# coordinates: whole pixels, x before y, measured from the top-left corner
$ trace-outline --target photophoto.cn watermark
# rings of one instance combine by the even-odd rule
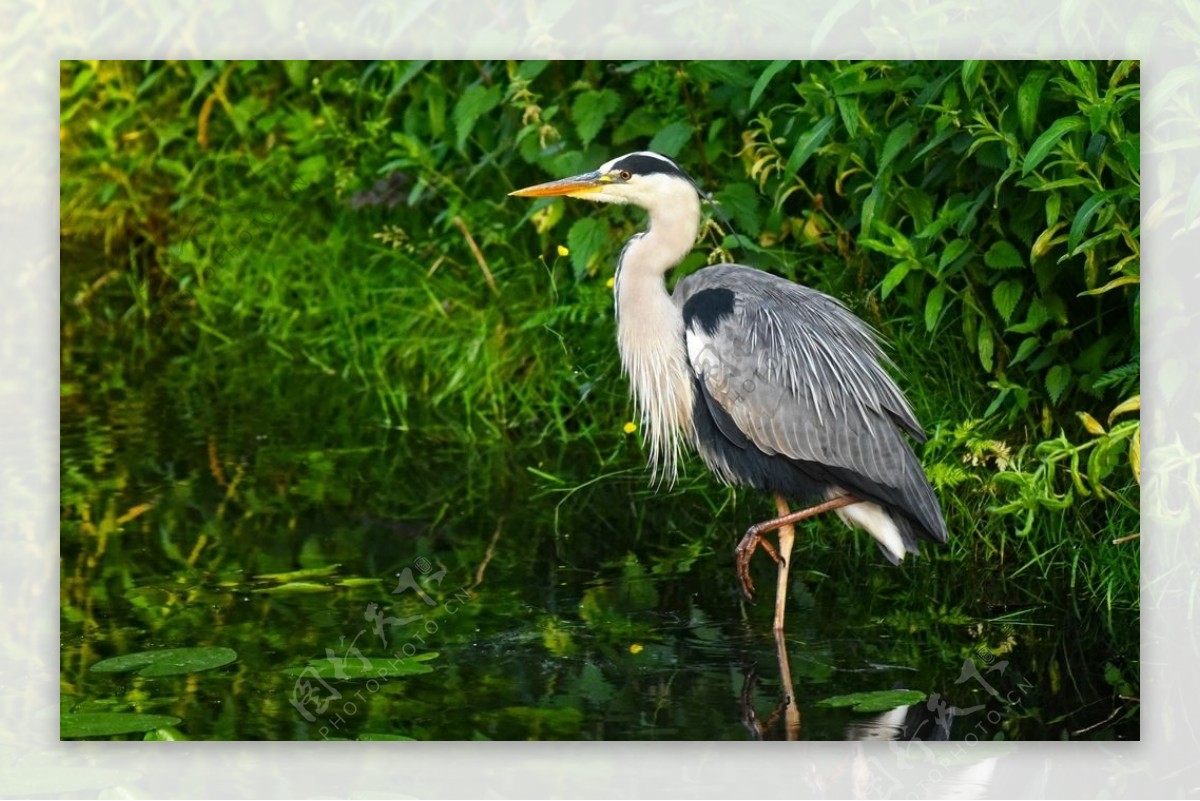
[[[444,568],[435,572],[428,559],[420,557],[399,573],[393,595],[413,591],[426,606],[422,613],[403,617],[389,617],[379,603],[366,603],[362,616],[365,624],[346,645],[346,637],[340,638],[341,656],[332,648],[325,648],[325,658],[330,668],[323,672],[311,664],[303,669],[293,685],[289,702],[308,723],[315,724],[322,739],[340,736],[350,722],[369,701],[372,696],[394,679],[404,677],[396,670],[400,663],[432,650],[440,628],[437,618],[456,614],[474,598],[465,586],[439,604],[418,582],[417,573],[428,582],[440,586],[447,572]],[[358,645],[359,639],[369,634],[387,656],[367,656]],[[331,671],[333,681],[362,683],[362,687],[353,691],[337,689],[324,677]]]

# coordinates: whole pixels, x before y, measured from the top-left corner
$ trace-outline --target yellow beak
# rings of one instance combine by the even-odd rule
[[[598,190],[609,182],[607,176],[603,176],[597,171],[528,187],[511,192],[508,196],[529,197],[547,197],[566,196],[579,197]]]

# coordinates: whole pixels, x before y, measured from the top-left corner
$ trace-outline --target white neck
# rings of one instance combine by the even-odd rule
[[[649,207],[650,223],[648,231],[630,242],[623,253],[616,283],[616,304],[618,316],[618,344],[624,372],[630,377],[631,393],[638,408],[655,478],[675,482],[682,440],[693,435],[691,416],[694,394],[685,346],[682,314],[665,289],[664,275],[681,261],[695,243],[700,218],[699,199],[692,187],[680,186],[681,191],[657,195],[658,202]]]

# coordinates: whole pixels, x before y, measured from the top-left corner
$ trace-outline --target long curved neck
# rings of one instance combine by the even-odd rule
[[[649,230],[629,241],[622,255],[615,284],[618,325],[618,345],[624,371],[630,378],[631,393],[639,410],[655,476],[672,483],[676,477],[681,441],[692,433],[691,414],[694,391],[686,358],[682,314],[665,289],[664,274],[679,263],[694,244],[698,231],[700,212],[697,194],[688,187],[687,191],[664,196],[661,202],[650,208]]]

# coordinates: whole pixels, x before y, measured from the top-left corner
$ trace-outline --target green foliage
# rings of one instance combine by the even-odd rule
[[[119,603],[153,642],[202,645],[210,632],[185,611],[219,579],[226,592],[279,608],[377,591],[378,579],[326,580],[332,563],[399,542],[454,541],[457,569],[474,574],[499,519],[523,520],[521,546],[496,558],[523,578],[536,565],[613,571],[612,581],[579,590],[572,615],[546,613],[532,639],[557,656],[578,659],[566,705],[622,687],[610,668],[638,640],[641,660],[656,658],[654,617],[676,602],[652,582],[722,563],[726,530],[765,510],[757,498],[717,487],[696,464],[671,495],[647,489],[638,435],[623,432],[633,415],[614,348],[610,271],[623,242],[644,223],[633,209],[505,198],[511,189],[590,169],[621,152],[649,147],[675,157],[714,198],[740,236],[726,238],[711,225],[680,273],[729,255],[839,296],[891,340],[900,379],[932,437],[921,453],[948,516],[952,545],[928,567],[952,575],[928,594],[975,598],[978,574],[1015,573],[1019,594],[1072,604],[1110,640],[1136,648],[1139,434],[1129,403],[1139,388],[1139,92],[1135,62],[351,62],[64,62],[61,67],[64,626],[88,626],[94,603]],[[818,524],[805,556],[833,576],[859,576],[837,558],[862,566],[875,556],[870,543]],[[569,714],[538,715],[506,699],[461,736],[574,730]],[[274,629],[261,647],[301,663],[338,638],[289,650]],[[129,654],[150,646],[115,629],[103,655]],[[291,686],[261,658],[258,674],[278,699]],[[813,659],[813,680],[832,674],[828,660]],[[256,656],[238,644],[239,667]],[[385,720],[360,729],[388,735]]]

